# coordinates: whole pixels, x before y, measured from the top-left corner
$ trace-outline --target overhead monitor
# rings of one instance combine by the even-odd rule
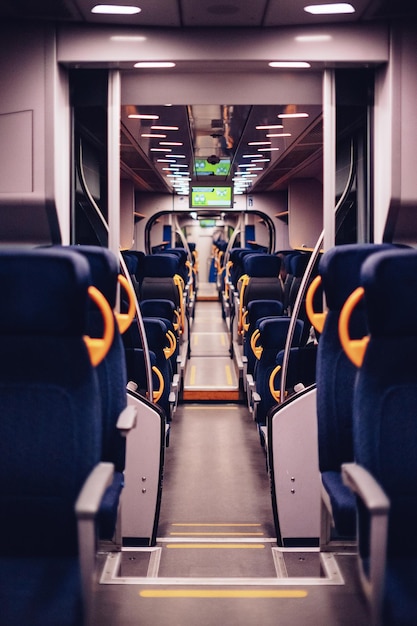
[[[223,158],[216,162],[210,162],[211,158],[207,159],[201,158],[196,158],[194,164],[194,168],[196,176],[226,176],[230,173],[231,162],[230,158]]]
[[[196,185],[191,186],[190,201],[190,208],[209,208],[214,207],[229,208],[233,208],[233,195],[231,186],[221,185],[204,186]]]

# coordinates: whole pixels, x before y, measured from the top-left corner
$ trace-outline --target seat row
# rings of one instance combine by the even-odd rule
[[[417,251],[388,244],[339,245],[324,255],[319,266],[319,275],[309,292],[307,306],[311,320],[320,333],[317,360],[317,407],[319,467],[322,484],[322,526],[321,549],[334,549],[335,540],[358,539],[358,559],[364,591],[370,603],[370,621],[374,624],[414,624],[417,620],[417,604],[414,589],[417,582],[417,549],[415,529],[417,518],[417,424],[415,417],[417,394],[417,380],[414,356],[417,343],[417,290]],[[312,303],[313,293],[320,281],[326,298],[326,310],[320,313]]]
[[[135,426],[136,409],[127,405],[126,385],[127,381],[121,334],[131,322],[132,310],[127,316],[115,313],[118,273],[118,261],[107,251],[90,247],[1,250],[0,255],[0,282],[5,298],[0,308],[1,328],[0,402],[1,412],[0,496],[2,512],[0,524],[3,537],[7,537],[0,551],[0,595],[4,624],[84,624],[91,618],[91,596],[96,550],[96,538],[111,540],[117,535],[118,515],[125,468],[125,435]]]

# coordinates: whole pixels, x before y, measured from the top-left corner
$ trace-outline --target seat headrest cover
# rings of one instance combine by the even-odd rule
[[[277,300],[260,299],[251,301],[247,304],[248,316],[248,320],[250,324],[254,323],[258,319],[262,317],[271,316],[281,316],[283,312],[283,303]]]
[[[100,290],[107,300],[112,309],[116,306],[117,282],[119,266],[118,261],[113,252],[106,248],[95,246],[73,246],[69,248],[83,255],[89,262],[92,284]]]
[[[152,255],[147,255],[144,260],[144,266],[143,275],[146,277],[172,277],[178,272],[179,262],[178,256],[171,254],[154,254]]]
[[[281,259],[275,255],[260,253],[253,253],[244,257],[243,262],[243,271],[251,277],[278,277],[281,267]]]
[[[165,299],[145,299],[147,300],[142,300],[139,304],[141,312],[144,317],[153,317],[166,318],[172,320],[174,315],[175,305],[171,300]]]
[[[0,251],[0,288],[3,295],[0,311],[0,334],[15,334],[19,335],[42,334],[52,336],[77,335],[86,333],[87,315],[89,298],[87,290],[91,282],[88,260],[76,252],[60,249],[46,248],[44,249],[17,249]]]
[[[369,330],[373,337],[379,336],[396,337],[417,336],[417,250],[393,249],[377,253],[368,258],[364,263],[361,270],[360,282],[365,290],[365,304]]]
[[[326,298],[326,302],[329,309],[335,311],[340,311],[349,295],[360,285],[360,273],[362,264],[367,257],[382,250],[389,250],[394,247],[390,244],[346,244],[333,247],[323,255],[319,262],[318,271],[322,278],[322,285]]]

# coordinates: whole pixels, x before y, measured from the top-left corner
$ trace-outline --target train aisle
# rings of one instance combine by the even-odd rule
[[[126,549],[107,558],[98,589],[95,624],[102,626],[198,626],[248,626],[258,622],[265,626],[309,624],[358,625],[366,624],[362,603],[352,595],[358,588],[347,588],[340,570],[332,554],[321,557],[317,551],[286,551],[278,547],[276,541],[266,460],[252,417],[244,403],[208,398],[193,398],[185,399],[178,407],[172,423],[170,445],[166,450],[162,499],[156,547]],[[227,365],[234,368],[228,350],[228,336],[219,301],[197,301],[195,319],[191,328],[191,355],[187,368],[197,359],[207,366],[204,377],[206,394],[218,374]],[[350,617],[335,613],[347,594],[352,598]],[[201,349],[204,344],[208,353],[203,355]],[[225,335],[225,343],[218,338]]]

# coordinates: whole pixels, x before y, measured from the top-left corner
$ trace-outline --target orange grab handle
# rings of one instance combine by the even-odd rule
[[[260,336],[260,332],[257,328],[253,333],[251,337],[250,342],[251,347],[254,354],[258,360],[260,359],[263,351],[263,347],[262,346],[258,346],[256,345],[258,340]]]
[[[87,335],[86,334],[83,338],[89,353],[90,360],[93,366],[97,366],[104,358],[108,352],[112,343],[114,335],[114,317],[113,312],[107,300],[101,292],[95,286],[89,286],[88,291],[89,296],[95,303],[98,307],[102,315],[104,324],[103,338],[93,338]]]
[[[277,365],[273,370],[270,375],[269,382],[269,389],[272,396],[277,403],[281,402],[280,401],[280,390],[276,390],[274,387],[274,382],[276,374],[281,370],[281,365]]]
[[[158,402],[162,395],[164,390],[164,382],[162,374],[159,369],[155,366],[152,366],[152,370],[156,375],[159,381],[159,389],[153,391],[153,401],[154,403]]]
[[[353,364],[360,368],[362,364],[364,356],[369,340],[369,336],[365,336],[361,339],[351,339],[349,333],[349,324],[352,312],[364,295],[364,291],[363,287],[358,287],[347,299],[341,311],[339,319],[339,336],[341,344],[346,354]]]
[[[311,283],[307,291],[305,304],[308,317],[311,323],[315,329],[320,333],[323,331],[325,320],[328,312],[315,312],[313,306],[313,302],[315,294],[317,290],[321,283],[321,276],[316,276],[314,280]]]
[[[117,313],[115,314],[119,329],[120,333],[123,334],[130,326],[133,320],[135,315],[136,309],[135,303],[136,297],[127,279],[123,275],[119,274],[118,279],[119,284],[125,291],[128,297],[128,302],[129,304],[127,313]]]

